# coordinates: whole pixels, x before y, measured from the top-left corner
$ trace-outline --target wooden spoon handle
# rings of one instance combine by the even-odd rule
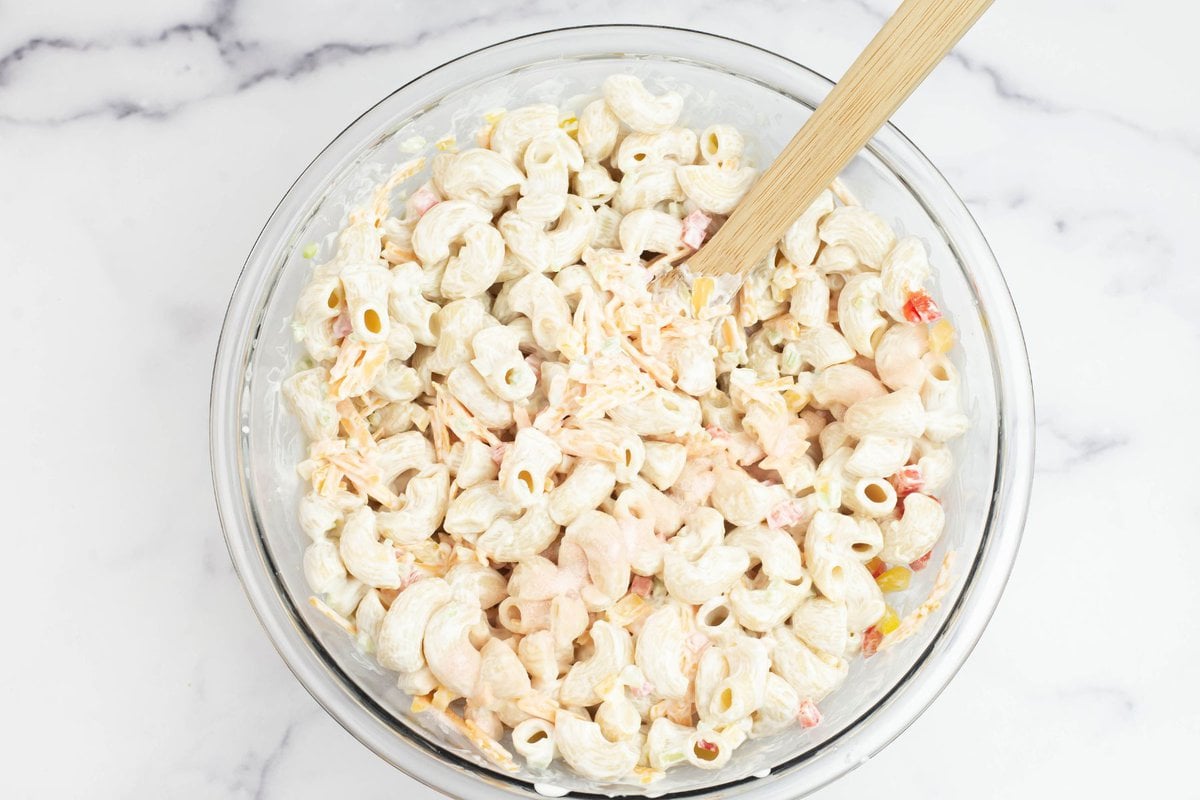
[[[782,236],[790,225],[821,193],[991,4],[993,0],[905,0],[822,102],[763,176],[756,182],[712,240],[686,261],[693,274],[716,274],[747,271],[757,263]]]

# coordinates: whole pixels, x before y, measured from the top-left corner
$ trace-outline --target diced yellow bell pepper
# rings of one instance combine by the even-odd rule
[[[909,587],[912,573],[907,567],[901,566],[896,566],[887,570],[877,577],[876,581],[880,589],[885,593],[905,590]]]
[[[890,606],[885,606],[885,611],[883,615],[874,625],[886,636],[898,629],[900,622],[897,612]]]
[[[931,352],[944,354],[952,349],[956,333],[954,327],[948,320],[943,318],[930,327],[928,337]]]

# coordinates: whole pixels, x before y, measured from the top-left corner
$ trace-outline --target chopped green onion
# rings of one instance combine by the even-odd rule
[[[302,257],[306,259],[311,259],[315,257],[319,248],[318,244],[314,243],[307,244],[302,252]]]
[[[799,372],[801,359],[801,355],[798,347],[793,342],[789,342],[783,349],[782,354],[782,371],[788,374],[795,374]]]

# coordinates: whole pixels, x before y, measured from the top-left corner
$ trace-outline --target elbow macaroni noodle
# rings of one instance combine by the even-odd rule
[[[558,760],[594,781],[647,783],[680,765],[719,770],[746,739],[819,724],[818,704],[847,678],[848,659],[906,636],[885,596],[899,572],[923,568],[946,526],[938,491],[954,473],[947,442],[967,430],[958,372],[947,354],[954,338],[927,290],[932,271],[924,247],[860,205],[837,182],[796,219],[767,259],[736,288],[703,276],[660,285],[653,280],[702,244],[756,180],[750,141],[729,124],[681,127],[682,95],[653,92],[633,75],[613,75],[575,117],[545,103],[503,112],[478,138],[481,147],[453,152],[415,161],[402,165],[340,234],[333,257],[314,268],[292,323],[308,359],[280,390],[310,444],[299,473],[308,485],[298,516],[308,543],[302,563],[318,609],[352,635],[420,709],[436,709],[500,768],[516,770],[508,746],[536,773]],[[388,195],[407,180],[427,181],[394,208]]]

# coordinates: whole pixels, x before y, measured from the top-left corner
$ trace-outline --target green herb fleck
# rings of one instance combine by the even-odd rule
[[[302,255],[304,259],[311,259],[315,257],[319,248],[318,244],[314,243],[310,243],[303,248]]]

